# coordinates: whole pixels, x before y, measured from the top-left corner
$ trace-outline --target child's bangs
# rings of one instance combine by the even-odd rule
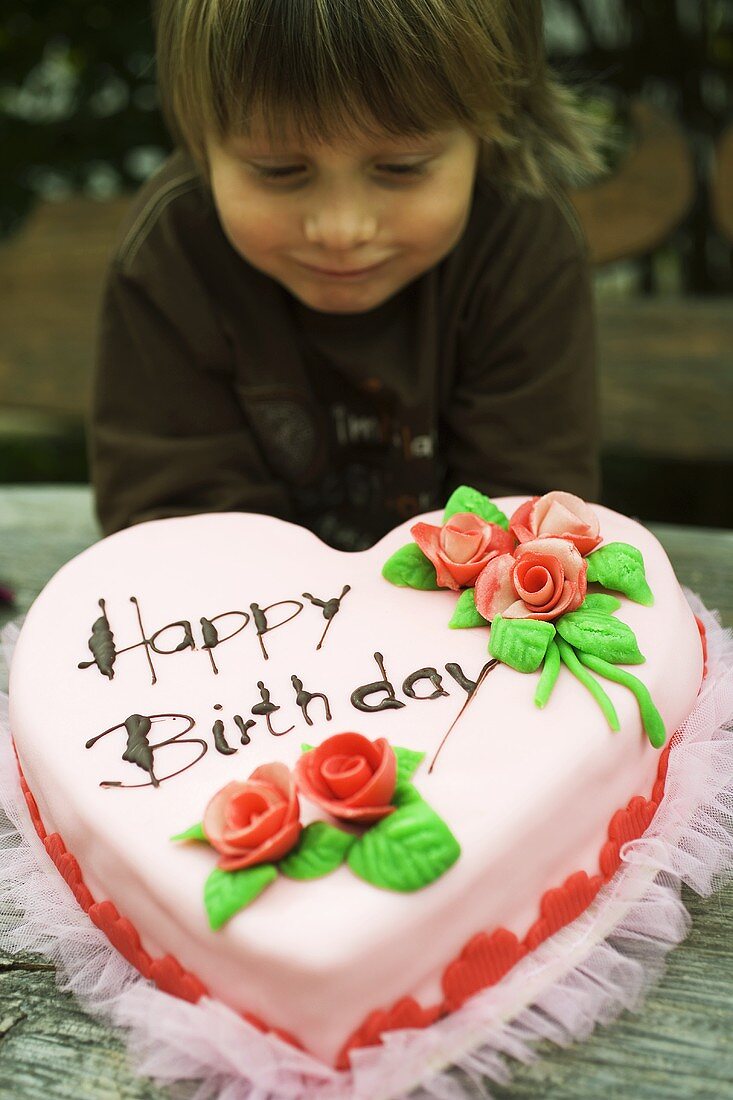
[[[279,0],[156,0],[156,47],[161,104],[173,136],[187,146],[203,176],[208,177],[207,142],[248,135],[275,144],[337,144],[358,138],[376,142],[387,137],[424,136],[460,125],[482,141],[478,172],[509,193],[542,195],[559,183],[579,186],[603,172],[603,128],[585,109],[580,97],[561,84],[546,66],[543,53],[542,6],[533,0]]]
[[[224,140],[229,135],[258,136],[276,142],[285,142],[301,149],[313,144],[337,144],[358,138],[376,142],[387,136],[401,137],[422,136],[441,130],[458,121],[458,117],[440,109],[441,100],[428,96],[422,103],[409,84],[404,83],[390,95],[382,87],[365,99],[360,85],[340,88],[338,92],[328,83],[309,82],[307,87],[298,85],[298,95],[292,82],[285,86],[267,88],[261,82],[256,89],[246,89],[237,102],[239,109],[222,112],[217,137]]]
[[[212,0],[203,19],[177,52],[172,42],[160,44],[173,64],[174,112],[190,147],[202,150],[206,136],[221,140],[257,129],[271,138],[331,144],[359,135],[371,137],[425,135],[458,124],[479,133],[504,105],[505,66],[487,56],[485,41],[480,48],[443,2],[416,4],[401,0],[367,0],[359,4],[333,4],[326,0],[258,0],[245,4]]]

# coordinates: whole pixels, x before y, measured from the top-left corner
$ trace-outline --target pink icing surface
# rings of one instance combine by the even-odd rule
[[[596,704],[564,668],[545,711],[533,706],[537,677],[498,667],[456,725],[431,775],[427,764],[466,697],[443,667],[453,660],[474,680],[487,658],[485,630],[448,630],[456,595],[394,588],[380,576],[386,557],[409,540],[410,520],[363,554],[338,554],[301,529],[264,516],[217,514],[144,523],[106,539],[68,563],[51,581],[27,615],[11,668],[11,722],[20,760],[47,829],[61,833],[94,897],[110,899],[133,924],[150,955],[172,955],[221,999],[297,1036],[308,1049],[329,1062],[369,1013],[408,996],[427,1008],[442,999],[439,976],[475,935],[501,927],[521,939],[540,917],[539,897],[581,869],[595,876],[610,817],[635,794],[651,791],[660,758],[641,731],[636,701],[624,687],[603,682],[621,718],[621,732],[611,734]],[[200,820],[211,796],[223,786],[276,759],[294,766],[302,740],[314,745],[345,729],[428,753],[413,782],[459,838],[463,855],[445,876],[417,894],[393,894],[365,884],[344,867],[324,879],[303,883],[280,879],[218,933],[209,930],[202,902],[203,884],[216,859],[206,845],[173,845],[168,838]],[[697,627],[661,545],[642,526],[597,505],[604,541],[626,541],[642,550],[656,606],[646,609],[623,598],[619,617],[632,626],[647,662],[632,671],[649,686],[670,735],[689,712],[701,681],[702,657]],[[133,714],[190,714],[209,749],[198,763],[156,787],[101,788],[102,780],[145,784],[146,773],[121,759],[126,731],[116,730],[86,750],[86,741]],[[153,685],[143,647],[118,655],[111,682],[94,667],[79,671],[101,597],[120,649],[141,639],[132,594],[138,598],[147,634],[177,620],[190,619],[198,649],[153,658],[158,682]],[[270,660],[265,661],[252,624],[214,650],[218,676],[201,644],[200,617],[298,599],[304,611],[264,639]],[[363,715],[349,701],[354,688],[381,678],[373,654],[379,650],[403,708]],[[260,702],[259,680],[282,709],[273,715],[274,728],[293,732],[273,738],[260,716],[243,746],[232,718]],[[426,665],[439,669],[448,697],[411,701],[400,689],[405,676]],[[311,691],[327,694],[334,719],[328,723],[319,699],[308,709],[315,725],[308,727],[294,699],[293,674]],[[174,745],[159,752],[155,771],[161,779],[196,757],[197,746]],[[319,651],[324,617],[302,594],[335,597],[351,585]],[[234,755],[216,753],[211,728],[219,717]],[[179,627],[158,640],[170,649],[183,637]],[[303,822],[323,816],[310,802],[303,807]],[[523,498],[497,501],[509,515]],[[433,513],[418,518],[435,525],[442,517]]]

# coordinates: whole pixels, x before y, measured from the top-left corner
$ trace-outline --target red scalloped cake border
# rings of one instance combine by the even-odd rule
[[[570,875],[561,886],[547,890],[540,899],[539,916],[521,942],[514,933],[500,927],[490,933],[480,932],[471,938],[456,958],[447,965],[442,976],[443,1001],[426,1009],[410,997],[402,998],[389,1008],[374,1010],[343,1044],[335,1063],[337,1069],[348,1070],[350,1050],[379,1044],[382,1035],[389,1030],[426,1027],[460,1007],[468,998],[498,982],[521,958],[582,913],[591,904],[601,886],[610,880],[620,865],[621,846],[645,833],[663,797],[670,751],[677,737],[673,735],[660,757],[657,775],[650,800],[637,794],[610,819],[607,838],[599,854],[599,873],[589,877],[584,870]],[[208,990],[196,976],[184,970],[172,955],[152,958],[144,949],[136,929],[109,900],[95,901],[84,882],[80,867],[58,833],[47,834],[36,801],[27,784],[16,752],[16,758],[22,790],[36,833],[80,906],[126,960],[161,990],[195,1004]],[[303,1050],[302,1044],[288,1032],[270,1026],[257,1017],[243,1011],[242,1016],[261,1031],[271,1033]],[[707,674],[706,628],[696,615],[703,648],[704,666],[703,677]]]

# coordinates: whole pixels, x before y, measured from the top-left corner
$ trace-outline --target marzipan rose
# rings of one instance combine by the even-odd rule
[[[587,563],[572,542],[561,538],[550,537],[536,539],[519,545],[512,554],[501,555],[491,560],[478,578],[475,588],[475,600],[478,611],[490,622],[499,614],[504,618],[531,618],[550,621],[578,608],[585,598],[587,587]]]
[[[206,808],[202,825],[208,841],[221,854],[217,866],[224,871],[233,871],[265,862],[274,862],[282,858],[298,841],[302,827],[299,819],[300,808],[293,776],[284,764],[272,763],[258,767],[246,782],[232,781],[213,796]]]
[[[441,527],[425,523],[416,523],[410,531],[418,546],[435,567],[438,586],[456,590],[471,585],[488,562],[499,554],[511,552],[516,540],[500,526],[486,521],[472,513],[456,513]]]
[[[599,520],[594,510],[578,496],[562,491],[551,491],[544,495],[532,498],[516,509],[510,520],[510,530],[521,544],[540,537],[558,537],[570,540],[582,555],[588,555],[601,541]]]
[[[393,812],[394,808],[390,803],[396,786],[396,758],[393,750],[385,738],[373,742],[357,732],[344,732],[330,737],[319,746],[303,754],[297,762],[295,770],[297,785],[302,794],[319,805],[334,817],[354,823],[368,823],[376,821]]]

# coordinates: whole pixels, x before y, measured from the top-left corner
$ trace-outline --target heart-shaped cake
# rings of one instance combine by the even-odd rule
[[[515,962],[583,910],[618,867],[620,845],[644,831],[662,795],[665,746],[691,710],[703,675],[699,630],[663,548],[643,526],[614,512],[561,493],[493,501],[464,488],[445,511],[417,517],[360,554],[334,551],[299,526],[258,514],[209,514],[143,523],[104,539],[62,567],[28,612],[13,657],[10,681],[10,724],[35,826],[81,905],[123,954],[164,989],[193,1001],[207,993],[328,1062],[345,1067],[350,1048],[373,1043],[389,1028],[425,1027],[504,975]]]

